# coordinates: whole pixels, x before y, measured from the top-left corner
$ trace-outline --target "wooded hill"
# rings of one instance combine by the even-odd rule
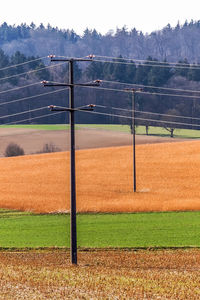
[[[46,27],[42,24],[37,27],[33,22],[30,25],[24,24],[17,26],[11,26],[4,22],[0,27],[0,46],[6,54],[13,55],[17,50],[29,56],[44,56],[52,53],[57,55],[74,56],[80,57],[92,53],[100,55],[112,56],[116,57],[120,55],[128,58],[145,59],[149,56],[154,57],[161,61],[165,59],[169,61],[177,62],[186,58],[191,63],[196,63],[200,62],[200,21],[187,21],[182,25],[178,24],[173,28],[169,24],[161,30],[153,32],[150,34],[144,34],[135,28],[129,31],[124,27],[115,31],[110,30],[107,34],[103,35],[99,33],[94,29],[86,29],[81,37],[72,30],[55,28],[50,25]]]
[[[200,91],[200,66],[199,62],[200,34],[200,21],[196,22],[192,21],[181,26],[178,24],[174,29],[169,25],[160,31],[145,35],[135,29],[128,31],[124,28],[102,35],[95,30],[86,29],[83,36],[79,36],[72,30],[62,30],[49,26],[45,28],[42,24],[37,28],[33,23],[29,25],[11,26],[4,23],[0,26],[0,79],[1,83],[0,92],[0,104],[1,108],[0,119],[1,124],[27,119],[32,123],[62,123],[68,120],[66,113],[54,117],[50,114],[42,119],[35,119],[39,114],[33,110],[50,104],[68,106],[68,91],[60,91],[56,88],[45,88],[40,84],[40,80],[49,80],[63,82],[68,82],[68,71],[67,64],[56,67],[51,67],[50,60],[46,58],[39,60],[38,56],[42,57],[52,53],[72,57],[83,57],[91,53],[99,55],[117,57],[117,59],[101,57],[99,61],[75,64],[75,78],[77,82],[85,82],[97,79],[103,80],[101,87],[109,90],[76,88],[76,106],[92,103],[97,104],[95,111],[109,115],[77,113],[77,123],[130,123],[131,119],[112,116],[118,115],[131,117],[132,111],[116,110],[116,107],[131,110],[132,95],[126,91],[130,84],[136,84],[136,88],[142,87],[142,92],[137,94],[135,98],[136,104],[136,124],[172,126],[168,122],[185,123],[186,125],[177,124],[173,126],[181,128],[191,128],[200,129],[194,126],[200,124],[198,117],[200,112],[199,95],[190,92],[184,93],[181,89]],[[29,111],[28,115],[7,117],[2,117],[11,114],[16,114],[25,111]],[[30,85],[26,88],[17,90],[11,90],[15,87]],[[13,68],[6,68],[20,63],[20,66]],[[35,96],[50,92],[54,93],[36,97]],[[177,90],[163,90],[164,87],[176,89]],[[28,98],[18,102],[13,100]],[[174,118],[173,115],[185,117]],[[124,58],[135,58],[128,61]],[[11,101],[7,106],[2,104]],[[144,59],[143,63],[136,59]],[[168,62],[176,62],[173,66]],[[159,123],[158,120],[167,122],[165,123]],[[31,87],[31,83],[38,83]],[[168,118],[162,114],[169,114]],[[161,88],[155,90],[155,86]],[[97,105],[106,106],[101,108]],[[28,60],[33,62],[27,64]]]

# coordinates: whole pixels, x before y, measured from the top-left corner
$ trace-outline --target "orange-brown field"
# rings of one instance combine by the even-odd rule
[[[77,211],[110,212],[155,211],[190,210],[200,210],[200,193],[199,189],[200,177],[200,141],[193,141],[191,142],[169,143],[157,144],[137,145],[136,149],[137,167],[137,193],[132,193],[132,147],[130,146],[84,150],[80,150],[76,152],[77,195]],[[0,207],[28,210],[39,212],[47,212],[64,211],[69,210],[69,200],[70,196],[69,187],[70,183],[69,174],[69,152],[62,152],[60,153],[46,154],[0,159]]]
[[[188,299],[192,300],[200,299],[200,250],[189,250],[135,251],[107,251],[85,252],[79,253],[80,262],[78,266],[71,266],[68,252],[61,251],[12,253],[0,252],[0,299],[87,299],[101,300],[106,299],[110,300],[117,299],[134,299],[138,300],[147,299],[175,299],[184,300]]]

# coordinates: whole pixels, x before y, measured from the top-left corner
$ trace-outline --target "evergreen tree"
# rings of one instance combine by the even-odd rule
[[[200,81],[200,64],[193,64],[189,70],[188,69],[187,75],[187,79],[193,81]]]
[[[1,48],[0,50],[0,69],[4,69],[5,68],[9,66],[9,58],[4,52]],[[0,73],[0,78],[2,78],[8,76],[8,71],[5,69],[6,70],[1,70]]]
[[[190,64],[189,63],[187,59],[186,58],[183,60],[179,60],[175,67],[175,75],[180,76],[186,77],[187,79]],[[183,67],[186,66],[186,68]]]
[[[120,55],[118,59],[113,62],[114,65],[112,75],[112,80],[122,82],[126,82],[126,76],[127,76],[126,72],[126,68],[125,59],[124,61],[121,55]]]
[[[130,61],[126,66],[126,75],[125,82],[128,83],[135,83],[135,80],[137,68],[134,62],[132,61]]]
[[[96,61],[92,62],[91,62],[87,68],[85,72],[87,77],[93,79],[104,79],[104,63],[100,62],[94,62]]]
[[[162,86],[167,83],[167,82],[173,74],[171,69],[169,65],[169,64],[166,63],[166,61],[164,61],[164,64],[159,64],[161,63],[156,60],[155,61],[155,67],[153,66],[149,72],[148,75],[148,85],[157,86]]]

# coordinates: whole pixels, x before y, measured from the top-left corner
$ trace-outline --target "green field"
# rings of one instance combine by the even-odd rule
[[[77,214],[77,226],[78,246],[82,248],[103,248],[107,247],[118,248],[124,248],[128,247],[132,248],[167,247],[200,247],[200,212],[168,212],[164,213],[149,213],[105,214]],[[18,248],[57,247],[70,247],[70,218],[69,214],[51,214],[40,215],[23,212],[0,210],[0,248]]]
[[[63,124],[40,124],[36,125],[1,125],[0,128],[24,128],[28,129],[47,130],[64,130],[69,129],[69,125]],[[100,124],[77,124],[75,129],[86,128],[91,128],[96,129],[109,130],[125,132],[130,133],[130,126],[126,125],[122,125]],[[200,138],[200,130],[180,129],[175,129],[174,133],[174,137],[177,138]],[[149,129],[149,135],[153,136],[157,136],[168,137],[170,136],[169,132],[165,129],[161,127],[154,127],[150,126]],[[141,135],[146,135],[146,131],[145,126],[137,126],[136,129],[136,134]]]
[[[69,129],[69,125],[63,124],[36,124],[32,125],[33,124],[29,125],[0,125],[0,128],[23,128],[28,129],[45,130],[62,130]]]

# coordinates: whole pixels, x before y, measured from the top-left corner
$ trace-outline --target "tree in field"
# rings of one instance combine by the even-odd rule
[[[170,133],[170,137],[172,138],[174,137],[174,133],[175,129],[180,128],[180,125],[176,124],[177,123],[181,123],[179,118],[174,117],[172,116],[177,116],[179,114],[178,110],[174,109],[170,109],[164,113],[169,116],[162,116],[161,119],[160,125]]]

